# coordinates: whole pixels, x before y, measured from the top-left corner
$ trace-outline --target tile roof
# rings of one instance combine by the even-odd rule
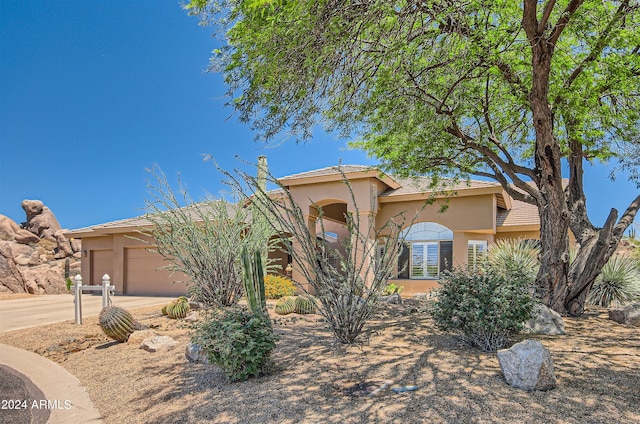
[[[139,228],[150,227],[154,224],[147,218],[147,214],[132,218],[123,219],[67,231],[64,233],[69,237],[79,234],[92,233],[111,233],[131,230],[133,228]],[[200,202],[181,208],[184,213],[197,221],[202,215],[208,213],[207,209],[209,202]],[[227,202],[228,213],[233,214],[233,205]]]
[[[379,171],[375,166],[357,165],[340,165],[336,166],[331,166],[315,170],[307,171],[279,178],[277,180],[283,180],[303,178],[307,178],[332,175],[339,174],[340,170],[345,174],[349,173],[358,172],[368,171],[372,170]]]
[[[500,187],[499,183],[495,182],[477,181],[477,180],[453,182],[448,180],[443,180],[441,185],[434,188],[430,188],[431,180],[429,177],[422,177],[402,178],[392,175],[392,178],[400,184],[400,188],[387,191],[380,196],[388,197],[412,194],[453,191],[457,191],[466,189],[489,188]]]
[[[534,205],[513,199],[512,202],[512,208],[509,210],[499,209],[499,210],[496,220],[496,227],[504,227],[526,225],[540,225],[540,221],[538,212],[538,208]]]
[[[419,177],[405,178],[384,174],[377,167],[362,165],[342,165],[327,167],[315,170],[303,172],[279,178],[280,181],[294,180],[337,175],[341,171],[346,174],[372,171],[376,171],[392,180],[392,184],[400,186],[396,188],[391,187],[379,196],[390,199],[402,196],[451,191],[458,192],[463,190],[484,188],[497,190],[498,204],[497,226],[507,227],[521,225],[539,225],[539,218],[537,208],[529,204],[513,200],[511,210],[505,210],[505,200],[502,193],[500,184],[496,182],[474,180],[454,182],[444,180],[442,184],[435,188],[430,188],[431,179],[427,177]],[[67,236],[82,235],[89,233],[103,233],[124,232],[133,228],[149,227],[153,224],[146,218],[146,214],[137,217],[119,220],[72,230],[66,232]],[[202,202],[182,209],[197,218],[198,213],[192,206],[207,204]],[[274,190],[274,194],[280,190]]]

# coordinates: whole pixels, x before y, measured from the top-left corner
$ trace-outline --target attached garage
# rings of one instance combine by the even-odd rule
[[[102,277],[106,274],[112,277],[113,275],[113,251],[104,249],[105,250],[92,250],[90,259],[91,275],[89,283],[83,282],[83,284],[98,285],[102,285]]]
[[[152,294],[159,295],[185,295],[187,286],[183,283],[177,283],[171,284],[170,281],[181,279],[181,275],[176,274],[172,276],[170,271],[161,268],[169,263],[163,260],[157,253],[150,251],[145,248],[125,248],[124,267],[124,293],[131,295],[148,295]]]

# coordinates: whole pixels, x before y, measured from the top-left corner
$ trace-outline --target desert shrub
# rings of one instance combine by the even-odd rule
[[[531,282],[525,269],[513,268],[505,270],[487,264],[479,270],[456,270],[445,272],[441,285],[436,294],[437,298],[431,306],[430,311],[437,326],[441,329],[456,333],[469,344],[484,351],[494,351],[505,346],[513,336],[522,330],[523,323],[530,318],[534,302],[530,293]]]
[[[390,283],[385,286],[382,292],[383,297],[384,296],[389,296],[395,294],[399,294],[404,290],[404,286],[399,286],[393,283]]]
[[[336,172],[341,174],[351,198],[352,211],[344,214],[346,233],[339,248],[325,241],[316,238],[316,233],[309,231],[308,218],[287,188],[271,175],[267,175],[268,180],[280,189],[277,196],[268,196],[260,185],[258,179],[240,171],[237,176],[221,170],[230,179],[229,184],[239,192],[244,192],[248,199],[254,198],[261,201],[255,203],[254,213],[259,213],[266,223],[270,224],[273,231],[290,236],[297,243],[288,243],[286,247],[295,264],[311,287],[321,306],[320,312],[329,324],[336,338],[343,343],[353,343],[374,312],[386,283],[397,271],[397,261],[402,244],[401,230],[406,222],[404,213],[393,216],[385,224],[378,227],[373,219],[365,213],[361,214],[351,186],[341,169],[337,167]],[[316,222],[318,233],[325,234],[324,212],[321,207],[317,207],[318,215]],[[374,205],[365,205],[367,210],[371,210]],[[378,240],[380,244],[371,243],[371,240]],[[249,194],[247,186],[253,191]]]
[[[230,381],[241,381],[265,374],[269,369],[271,353],[275,347],[278,337],[273,331],[270,320],[264,314],[252,312],[243,307],[235,306],[215,311],[198,325],[192,341],[200,345],[207,354],[210,362],[220,366]]]
[[[295,294],[296,288],[294,282],[289,279],[285,277],[274,275],[267,275],[264,280],[265,288],[265,294],[267,299],[279,299],[285,296],[291,296]]]
[[[625,255],[613,255],[603,267],[601,273],[597,278],[593,285],[589,294],[588,300],[590,304],[608,307],[615,305],[620,305],[640,299],[640,270],[636,261],[633,257]]]
[[[149,184],[151,199],[146,201],[149,212],[145,217],[154,225],[149,230],[142,233],[148,237],[140,240],[147,242],[150,238],[156,246],[152,247],[171,264],[163,267],[173,272],[185,273],[188,277],[188,293],[193,299],[214,307],[235,305],[243,295],[242,270],[240,255],[243,248],[249,251],[269,251],[271,245],[267,226],[252,219],[251,208],[247,208],[243,202],[238,202],[240,195],[232,196],[231,202],[224,199],[213,199],[197,202],[190,197],[180,180],[178,193],[174,191],[163,172],[156,166],[150,171],[157,181],[155,185]],[[263,257],[268,256],[263,252]]]

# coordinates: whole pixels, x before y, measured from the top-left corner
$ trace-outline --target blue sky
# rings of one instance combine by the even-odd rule
[[[20,223],[26,219],[19,203],[24,199],[39,199],[49,206],[64,228],[72,229],[143,214],[149,176],[145,169],[157,163],[172,180],[180,173],[192,196],[197,199],[225,190],[220,175],[212,164],[203,162],[202,154],[212,154],[218,163],[227,169],[239,166],[236,155],[253,162],[258,155],[267,154],[272,174],[281,176],[342,163],[376,164],[363,153],[346,149],[346,142],[321,133],[311,142],[302,145],[284,137],[268,145],[255,142],[252,131],[231,117],[232,110],[224,106],[225,87],[220,76],[205,72],[211,52],[216,46],[211,29],[200,27],[196,18],[188,16],[176,0],[98,1],[0,1],[0,212]],[[621,174],[613,184],[608,178],[609,170],[606,166],[587,167],[585,182],[589,212],[596,225],[602,224],[610,208],[615,207],[622,212],[639,190]]]

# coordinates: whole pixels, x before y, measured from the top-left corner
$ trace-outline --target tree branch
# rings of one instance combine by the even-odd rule
[[[549,0],[549,1],[545,6],[543,11],[543,15],[538,25],[538,33],[543,33],[545,29],[546,25],[554,7],[555,7],[556,1],[554,0]]]
[[[618,222],[614,228],[613,232],[615,236],[621,236],[624,231],[629,227],[635,218],[640,207],[640,195],[634,199],[628,207],[623,215]]]
[[[555,48],[557,41],[576,10],[580,7],[584,0],[571,0],[561,15],[553,29],[547,41]]]
[[[615,24],[625,16],[628,5],[628,0],[623,2],[622,2],[611,20],[605,29],[601,33],[593,49],[581,62],[573,71],[563,85],[563,90],[567,90],[581,73],[588,64],[594,62],[602,52],[606,46],[607,40]],[[562,101],[561,95],[558,95],[554,101],[554,105]]]

